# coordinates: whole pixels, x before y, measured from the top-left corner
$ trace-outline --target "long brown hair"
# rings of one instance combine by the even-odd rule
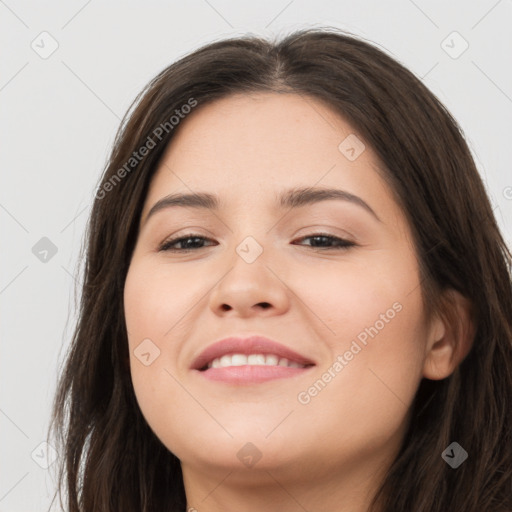
[[[177,110],[186,114],[185,104],[200,106],[235,93],[262,91],[295,93],[322,101],[346,119],[365,139],[380,160],[385,177],[410,223],[421,269],[421,286],[427,311],[441,309],[440,291],[454,288],[471,302],[476,327],[471,351],[449,377],[438,381],[423,379],[412,405],[412,418],[401,449],[372,505],[385,512],[510,512],[512,508],[512,316],[511,255],[501,235],[479,174],[458,124],[436,97],[406,68],[370,43],[331,27],[299,30],[274,43],[255,36],[231,38],[206,45],[162,70],[137,97],[122,122],[93,205],[86,233],[83,282],[78,321],[57,389],[50,428],[60,453],[58,494],[61,498],[66,486],[67,511],[185,512],[186,502],[180,462],[155,436],[137,406],[128,366],[128,344],[123,305],[124,282],[137,235],[138,223],[150,181],[163,153],[179,127]],[[440,455],[455,440],[470,456],[457,470],[450,467]],[[134,160],[133,152],[146,145],[150,150]]]

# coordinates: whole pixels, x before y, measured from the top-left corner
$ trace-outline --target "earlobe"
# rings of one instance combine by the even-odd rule
[[[423,369],[423,377],[433,380],[440,380],[448,377],[464,359],[472,348],[475,331],[475,322],[474,313],[471,302],[456,290],[451,289],[444,292],[439,313],[437,313],[432,323],[426,348],[427,351]]]

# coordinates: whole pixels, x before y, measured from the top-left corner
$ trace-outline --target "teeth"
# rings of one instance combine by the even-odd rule
[[[273,366],[277,365],[279,361],[279,357],[275,355],[270,354],[265,356],[265,361],[267,365],[273,365]]]
[[[266,359],[264,355],[260,354],[251,354],[246,358],[247,360],[247,364],[252,365],[265,365],[266,363]],[[236,356],[233,356],[233,360],[234,360]]]
[[[238,354],[234,354],[231,358],[231,362],[230,366],[241,366],[247,364],[248,360],[248,358],[244,355]]]
[[[303,368],[306,366],[299,363],[290,361],[285,358],[280,358],[273,354],[253,354],[249,355],[239,354],[230,354],[215,359],[208,364],[207,368],[220,368],[232,366],[253,365],[278,366],[297,368]]]

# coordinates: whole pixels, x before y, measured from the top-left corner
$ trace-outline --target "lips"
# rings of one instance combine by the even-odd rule
[[[195,358],[191,365],[191,369],[202,371],[208,371],[208,367],[214,360],[227,355],[241,354],[246,356],[258,354],[271,355],[286,359],[290,362],[306,367],[315,365],[315,362],[305,356],[277,342],[261,336],[254,335],[245,338],[233,337],[226,338],[214,343],[208,347]]]

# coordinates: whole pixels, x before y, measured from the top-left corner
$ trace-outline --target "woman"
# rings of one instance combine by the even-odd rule
[[[90,219],[80,317],[55,399],[52,425],[64,456],[58,477],[67,483],[67,511],[264,511],[503,512],[512,510],[512,323],[511,256],[498,229],[488,197],[458,125],[442,105],[413,74],[371,44],[332,28],[297,31],[278,43],[247,36],[213,43],[188,55],[161,72],[138,97],[123,122],[97,193]]]

